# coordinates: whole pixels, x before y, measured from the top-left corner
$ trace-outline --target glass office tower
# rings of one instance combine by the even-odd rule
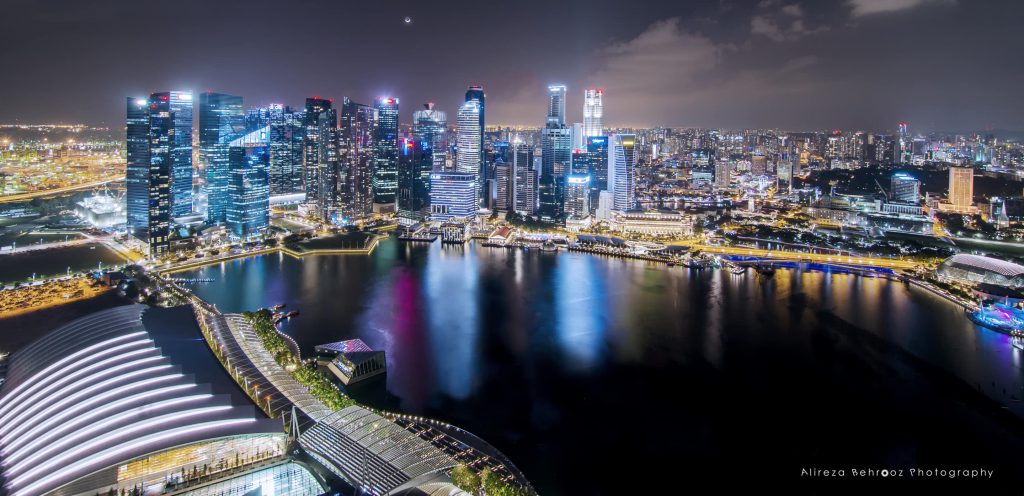
[[[423,221],[428,213],[429,199],[429,187],[430,175],[433,169],[432,147],[430,141],[424,138],[402,138],[400,142],[400,156],[398,176],[397,211],[400,225],[409,226]]]
[[[170,224],[172,214],[171,203],[173,152],[175,141],[175,124],[169,93],[155,93],[150,96],[149,111],[149,154],[150,160],[148,177],[147,238],[149,249],[149,256],[153,258],[160,257],[169,251]]]
[[[209,92],[199,94],[199,126],[200,158],[206,169],[205,191],[207,198],[207,221],[214,224],[221,224],[225,222],[228,204],[229,163],[228,150],[231,141],[240,136],[244,129],[245,123],[242,97],[218,93]]]
[[[372,182],[374,210],[380,212],[394,211],[397,189],[399,99],[387,97],[377,97],[373,105],[376,111],[376,123],[373,138],[373,147]]]
[[[126,152],[127,156],[126,179],[126,206],[128,231],[137,238],[146,239],[148,235],[149,204],[150,140],[150,117],[149,100],[145,98],[128,97],[126,107]]]
[[[259,238],[266,230],[269,225],[269,202],[270,194],[269,169],[270,162],[269,129],[263,128],[247,133],[229,143],[229,169],[230,177],[228,187],[229,203],[226,214],[226,225],[233,235],[243,240]]]
[[[354,102],[345,97],[342,107],[339,135],[339,151],[342,172],[345,176],[345,187],[341,193],[342,197],[341,201],[345,215],[355,218],[361,218],[372,214],[373,198],[372,182],[373,146],[373,137],[375,130],[376,112],[372,107]]]
[[[171,151],[172,158],[171,169],[172,179],[170,192],[171,210],[172,217],[186,216],[193,211],[193,165],[192,161],[193,145],[193,93],[186,91],[171,91],[167,94],[169,98],[170,110],[173,119],[174,135]]]

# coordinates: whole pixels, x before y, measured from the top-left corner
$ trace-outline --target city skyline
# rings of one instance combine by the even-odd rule
[[[38,122],[55,118],[116,127],[120,117],[109,110],[125,95],[142,95],[162,86],[243,94],[253,107],[282,102],[295,105],[312,94],[348,96],[359,102],[390,94],[410,102],[432,101],[454,116],[466,85],[480,84],[489,89],[489,124],[531,125],[544,116],[535,104],[549,83],[568,86],[567,122],[581,122],[583,90],[593,87],[606,90],[606,127],[696,127],[884,130],[903,120],[924,131],[1023,130],[1021,102],[1008,98],[1021,76],[1019,64],[1013,64],[1012,29],[1000,28],[1022,6],[1007,2],[911,0],[896,3],[853,0],[827,3],[759,1],[669,3],[650,2],[641,9],[621,9],[613,16],[602,1],[555,6],[525,23],[526,32],[546,32],[570,17],[565,44],[544,46],[544,37],[493,37],[486,30],[504,14],[499,6],[465,9],[415,4],[367,5],[354,13],[339,5],[319,4],[310,7],[321,15],[306,19],[310,27],[329,26],[342,17],[356,19],[346,31],[286,28],[255,37],[250,29],[271,12],[260,4],[243,10],[230,3],[214,5],[199,21],[231,18],[214,29],[188,30],[157,19],[141,30],[127,21],[147,16],[148,7],[114,3],[97,6],[64,5],[45,14],[29,4],[15,4],[0,25],[5,40],[20,47],[7,58],[11,68],[29,67],[42,59],[33,78],[12,78],[0,84],[3,94],[15,96],[0,112],[0,122]],[[170,48],[159,64],[144,61],[145,72],[130,60],[144,60],[141,42],[151,29],[164,29],[168,36],[152,43]],[[321,70],[305,71],[311,55],[294,54],[293,43],[309,41],[325,48],[312,56],[346,54]],[[426,36],[441,46],[459,46],[412,57],[391,56],[397,48]],[[300,15],[294,7],[274,6],[274,18],[286,22]],[[247,48],[226,58],[211,46],[236,46],[244,38]],[[485,41],[470,47],[446,42],[469,34]],[[358,41],[383,30],[392,34],[371,44]],[[47,25],[45,40],[21,26]],[[177,8],[183,12],[198,12],[198,5],[185,0]],[[410,75],[443,65],[427,79]],[[67,72],[75,72],[75,85],[66,86]],[[412,122],[409,109],[401,117],[402,124]],[[361,49],[344,51],[344,46],[358,43]],[[60,29],[74,18],[76,29]],[[83,57],[82,51],[112,56]]]

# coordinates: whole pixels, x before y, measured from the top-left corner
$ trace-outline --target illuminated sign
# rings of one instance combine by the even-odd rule
[[[583,176],[567,176],[567,182],[570,184],[585,185],[589,183],[589,175]]]

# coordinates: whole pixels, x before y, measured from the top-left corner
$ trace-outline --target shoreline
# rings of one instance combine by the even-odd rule
[[[163,269],[155,269],[156,273],[161,276],[198,269],[228,261],[277,253],[283,253],[298,259],[306,256],[325,255],[370,255],[376,248],[380,241],[385,236],[375,235],[371,241],[368,247],[359,249],[339,248],[326,248],[296,251],[285,246],[277,246],[255,251],[222,256],[215,259],[198,259],[194,262],[189,262],[184,265]]]

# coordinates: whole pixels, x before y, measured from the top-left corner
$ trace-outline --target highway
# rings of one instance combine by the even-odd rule
[[[60,194],[90,189],[112,182],[123,180],[125,176],[119,176],[98,181],[65,187],[25,193],[19,193],[0,196],[0,203],[6,203],[28,201],[36,198],[47,197]]]
[[[868,267],[878,267],[894,269],[913,269],[920,265],[916,262],[905,260],[884,258],[844,256],[829,254],[819,254],[777,250],[769,250],[753,248],[732,246],[714,246],[697,244],[688,246],[693,250],[698,250],[711,254],[743,256],[799,261],[863,266]],[[673,244],[686,244],[681,242]]]

